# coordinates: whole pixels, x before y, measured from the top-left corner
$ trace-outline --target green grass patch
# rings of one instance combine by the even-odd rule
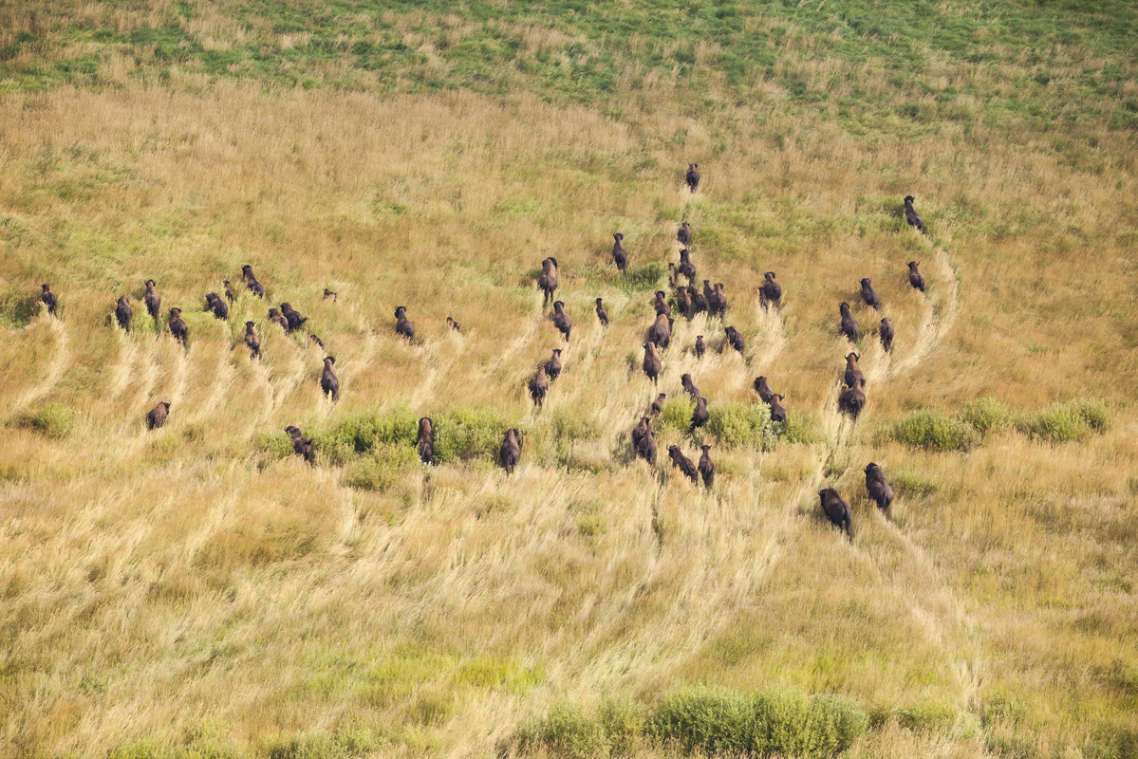
[[[1053,443],[1077,442],[1085,439],[1093,433],[1102,433],[1108,428],[1109,415],[1104,403],[1097,401],[1076,401],[1063,404],[1058,404],[1035,414],[1021,417],[1016,424],[1017,430],[1033,439]]]
[[[349,464],[345,472],[345,483],[351,487],[358,489],[380,492],[386,491],[405,473],[419,464],[416,448],[411,446],[381,445],[373,450],[367,455],[354,460]]]
[[[770,418],[769,408],[764,404],[724,403],[712,405],[709,409],[708,432],[713,435],[720,445],[731,447],[749,447],[761,450],[767,450],[772,446],[775,436],[775,431]]]
[[[71,432],[74,422],[73,412],[68,408],[62,405],[49,403],[31,411],[21,414],[14,419],[13,423],[16,427],[33,430],[37,433],[53,439],[62,439],[67,437]]]
[[[973,427],[961,421],[932,410],[921,410],[910,414],[893,426],[890,434],[894,440],[908,446],[937,452],[958,451],[967,451],[980,443],[980,435]]]
[[[969,425],[983,435],[1006,428],[1010,425],[1013,419],[1013,414],[1006,404],[996,399],[989,397],[985,397],[970,402],[965,405],[959,416],[960,420]]]

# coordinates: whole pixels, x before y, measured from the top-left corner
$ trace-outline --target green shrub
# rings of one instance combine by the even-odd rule
[[[636,748],[639,737],[643,730],[645,717],[642,710],[633,703],[626,701],[608,700],[600,708],[599,720],[603,730],[610,755],[616,757],[631,756]]]
[[[656,743],[676,745],[687,753],[742,755],[752,749],[752,709],[746,698],[730,691],[700,688],[676,693],[666,697],[652,712],[645,725],[645,734]]]
[[[868,716],[854,705],[838,697],[818,696],[810,698],[795,692],[764,693],[749,697],[723,690],[696,689],[669,696],[656,708],[648,719],[645,731],[656,743],[676,745],[688,753],[763,756],[831,757],[847,749],[868,727]]]
[[[688,430],[690,426],[693,405],[687,394],[667,400],[660,416],[661,425],[683,432]]]
[[[345,476],[345,482],[351,487],[359,489],[382,492],[388,489],[405,472],[416,465],[418,460],[415,448],[410,446],[385,445],[375,449],[368,455],[353,461],[348,467]]]
[[[313,436],[318,449],[333,452],[339,450],[349,450],[359,454],[366,453],[381,445],[414,445],[417,438],[417,416],[405,407],[399,407],[380,414],[365,414],[343,420],[329,430],[321,431]]]
[[[921,410],[910,414],[892,427],[891,435],[896,441],[909,446],[935,451],[966,451],[979,443],[979,433],[969,425],[931,410]]]
[[[772,427],[779,438],[789,443],[810,444],[822,442],[823,438],[818,420],[813,414],[806,412],[788,412],[786,425],[772,423]]]
[[[937,492],[937,487],[934,483],[915,474],[908,472],[890,473],[889,481],[893,488],[902,496],[920,498],[927,497]]]
[[[40,311],[40,300],[36,293],[21,289],[9,291],[0,296],[0,326],[15,327],[23,327],[33,320]]]
[[[714,405],[709,408],[708,430],[723,446],[747,446],[759,449],[769,449],[774,439],[774,431],[770,416],[769,408],[764,404],[733,404],[727,403]]]
[[[437,460],[442,463],[454,460],[469,460],[479,458],[493,459],[500,447],[505,430],[512,426],[494,411],[487,409],[459,409],[434,417],[435,427],[435,452]],[[416,434],[412,434],[411,443],[415,442]]]
[[[600,755],[603,751],[605,742],[603,728],[600,722],[589,718],[572,705],[558,705],[553,708],[547,717],[530,723],[520,729],[515,739],[518,752],[524,754],[544,750],[558,757],[569,759],[584,759]]]
[[[956,711],[950,706],[933,703],[928,703],[897,709],[893,715],[901,726],[910,730],[934,733],[944,733],[948,731],[956,720]]]
[[[265,458],[272,460],[283,459],[294,454],[290,438],[283,432],[264,433],[258,436],[255,443],[256,450],[262,453]]]
[[[1002,401],[989,397],[985,397],[970,402],[965,405],[960,415],[960,419],[974,428],[982,435],[1007,427],[1011,423],[1012,415],[1010,410]]]
[[[278,743],[270,747],[268,753],[269,759],[354,759],[371,755],[384,744],[382,737],[368,731],[358,733],[338,733],[331,735],[314,735],[302,736]]]
[[[72,411],[67,407],[57,404],[47,404],[37,409],[23,414],[17,417],[14,422],[17,427],[29,429],[52,439],[61,439],[66,437],[71,431],[74,419]]]
[[[1104,403],[1096,401],[1077,401],[1069,403],[1055,405],[1036,414],[1022,417],[1017,423],[1017,429],[1032,438],[1053,443],[1076,442],[1084,439],[1093,432],[1102,433],[1108,425],[1108,413]]]

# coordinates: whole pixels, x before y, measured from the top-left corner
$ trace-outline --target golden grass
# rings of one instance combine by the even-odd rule
[[[369,731],[377,755],[485,755],[523,719],[565,699],[591,705],[610,694],[649,699],[685,681],[848,694],[881,719],[855,756],[976,756],[1016,741],[1032,751],[1076,756],[1106,732],[1134,731],[1135,653],[1133,380],[1138,364],[1124,198],[1136,197],[1134,175],[1113,167],[1104,177],[1072,170],[1053,154],[977,147],[952,137],[872,142],[769,113],[767,138],[659,110],[645,111],[635,127],[520,96],[500,101],[464,94],[379,99],[361,94],[278,92],[218,83],[197,94],[148,88],[10,96],[0,102],[1,287],[22,293],[50,280],[65,305],[61,325],[39,316],[0,341],[0,399],[9,414],[55,402],[75,411],[75,427],[61,440],[10,427],[0,439],[0,585],[3,589],[0,742],[9,756],[94,755],[147,738],[173,746],[205,731],[245,754],[300,735]],[[651,316],[651,290],[627,292],[607,262],[612,230],[621,229],[634,266],[670,260],[675,221],[693,220],[699,269],[727,286],[732,322],[748,337],[748,357],[680,354],[698,333],[718,344],[718,324],[680,321],[660,389],[679,394],[679,374],[690,370],[712,402],[749,399],[752,377],[765,372],[794,414],[813,418],[819,443],[780,443],[770,452],[716,450],[720,485],[707,495],[667,470],[662,434],[660,473],[612,458],[656,390],[628,363]],[[344,468],[265,458],[256,440],[293,422],[310,429],[361,413],[404,406],[429,414],[462,407],[489,408],[528,429],[521,468],[507,479],[485,461],[399,471],[386,491],[349,488]],[[1078,445],[1049,446],[1003,431],[969,454],[924,454],[884,441],[880,431],[913,407],[955,407],[982,394],[1028,411],[1072,397],[1104,397],[1112,410],[1111,429]],[[891,360],[865,340],[870,406],[855,428],[833,412],[833,384],[848,346],[835,336],[839,300],[855,301],[858,278],[871,275],[898,330]],[[344,397],[333,409],[317,388],[321,351],[264,323],[264,303],[243,295],[226,326],[199,312],[202,295],[253,263],[274,302],[292,301],[337,357]],[[541,312],[531,273],[547,254],[562,262],[562,295],[577,326],[545,412],[532,413],[523,380],[561,339]],[[124,338],[107,320],[117,294],[139,295],[145,277],[157,278],[166,305],[185,307],[192,333],[188,354],[143,326]],[[851,544],[818,521],[815,490],[825,480],[853,498],[857,536]],[[905,483],[889,524],[862,498],[861,468],[872,459]],[[936,242],[896,229],[883,213],[912,190]],[[780,320],[756,309],[755,287],[772,268],[788,293]],[[238,339],[245,318],[261,321],[265,362],[252,364]],[[391,311],[404,303],[423,339],[411,346],[395,338]],[[707,187],[695,200],[681,193],[679,169],[700,159]],[[158,399],[175,401],[168,428],[147,434],[141,417]],[[903,263],[917,256],[931,285],[927,300],[908,289]],[[602,294],[614,325],[602,332],[590,307]],[[578,441],[559,437],[557,420],[584,425]],[[447,333],[447,314],[463,323],[464,336]],[[319,299],[325,285],[340,292],[337,305]],[[874,314],[854,305],[866,332]],[[1124,149],[1103,133],[1104,153]]]

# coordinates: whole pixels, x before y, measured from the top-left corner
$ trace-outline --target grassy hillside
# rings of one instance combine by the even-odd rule
[[[181,2],[0,3],[0,755],[18,757],[681,756],[705,752],[873,757],[1128,757],[1138,754],[1138,410],[1137,9],[1125,2],[576,3]],[[658,389],[640,372],[641,347],[683,218],[692,222],[699,277],[726,284],[727,318],[678,319]],[[546,255],[559,259],[562,297],[575,326],[543,411],[534,411],[524,381],[560,341],[533,283]],[[835,404],[848,343],[837,334],[839,301],[854,304],[869,405],[854,425]],[[655,468],[631,455],[628,432],[659,390],[668,393]],[[203,311],[203,297],[252,263],[268,293],[263,302],[242,289],[226,323]],[[141,298],[147,277],[190,324],[188,351],[147,320]],[[711,492],[689,485],[664,455],[673,442],[694,458],[708,441],[719,472]],[[897,331],[893,354],[883,352],[857,282],[870,276]],[[852,541],[822,521],[816,491],[835,486],[853,505]],[[865,497],[863,468],[882,463],[898,496],[888,520]],[[690,373],[710,403],[709,427],[690,435],[680,375]],[[785,397],[790,425],[773,425],[750,385],[760,373]],[[521,466],[507,478],[493,460],[504,428],[524,432]],[[326,348],[271,324],[265,310],[287,300]],[[417,418],[436,420],[438,465],[424,468],[414,451]],[[786,288],[782,311],[763,312],[755,289],[771,269]],[[335,354],[343,397],[334,405],[317,385],[324,353]],[[316,467],[293,455],[282,428],[294,423],[315,441]],[[118,296],[131,296],[137,327],[128,335],[112,326]],[[621,230],[632,264],[623,277],[610,263],[612,232]],[[168,426],[147,432],[144,413],[162,399],[173,403]],[[394,334],[393,310],[403,304],[417,327],[412,344]],[[241,339],[247,318],[260,332],[264,361],[251,361]],[[911,192],[929,235],[909,229],[898,209]],[[718,352],[725,323],[744,333],[745,353]],[[60,296],[59,319],[42,312],[36,296],[44,281]],[[687,163],[699,162],[705,180],[694,196],[681,183]],[[927,293],[909,287],[905,263],[919,259]],[[612,324],[601,329],[591,308],[603,296]],[[700,360],[689,349],[701,333],[713,349]]]

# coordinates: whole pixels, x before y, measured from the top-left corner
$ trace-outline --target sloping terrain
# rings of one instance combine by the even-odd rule
[[[1138,751],[1138,475],[1134,379],[1138,373],[1135,10],[1127,4],[848,3],[800,4],[431,5],[221,2],[9,5],[0,8],[0,661],[0,752],[9,756],[481,756],[502,753],[684,755],[683,730],[741,694],[837,695],[850,756],[1127,757]],[[640,371],[655,290],[666,290],[680,221],[691,222],[697,279],[725,283],[726,317],[677,316],[657,386]],[[536,287],[542,259],[555,256],[573,335],[563,342]],[[856,422],[837,410],[845,355],[858,350],[868,403]],[[718,472],[711,490],[689,483],[666,458],[673,443],[694,460],[707,441]],[[655,467],[632,455],[629,432],[661,391]],[[852,540],[826,523],[817,504],[820,488],[835,487],[852,506]],[[865,497],[864,470],[870,461],[882,464],[898,497],[886,517]],[[564,368],[537,411],[525,382],[556,347]],[[789,424],[772,424],[751,383],[762,374],[784,398]],[[709,401],[711,423],[690,434],[685,372]],[[503,431],[522,430],[521,463],[511,476],[495,465]],[[435,420],[437,464],[422,465],[414,448],[418,417]],[[202,309],[227,278],[239,293],[225,322]],[[315,466],[294,455],[283,430],[294,423],[315,442]],[[266,316],[286,301],[309,319],[290,336]],[[761,309],[757,291],[769,270],[784,286],[781,309]],[[333,354],[342,397],[333,404],[319,386],[323,356]],[[191,335],[184,350],[164,327],[167,308],[182,307]],[[844,300],[865,333],[856,349],[837,330]],[[145,279],[156,279],[164,318],[154,325],[141,301]],[[112,308],[122,294],[133,303],[133,330],[117,329]],[[929,234],[906,225],[900,199],[912,193]],[[147,431],[144,416],[159,400],[172,403],[168,424]],[[883,304],[880,314],[860,300],[859,279],[870,277]],[[610,263],[614,231],[631,258],[625,275]],[[253,320],[264,357],[252,360],[241,338]],[[400,304],[416,326],[412,342],[393,330]],[[58,318],[36,300],[44,281],[60,298]],[[745,351],[720,350],[727,324],[743,334]],[[240,280],[249,263],[268,292],[260,300]],[[897,331],[889,354],[876,335],[883,314]],[[919,260],[926,292],[910,287],[906,263]],[[729,749],[730,725],[715,717],[712,735]],[[693,195],[682,179],[693,161],[703,176]]]

